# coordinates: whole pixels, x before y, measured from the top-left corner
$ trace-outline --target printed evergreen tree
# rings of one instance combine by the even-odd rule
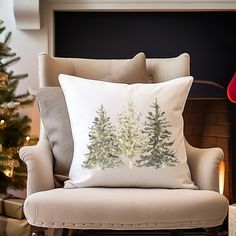
[[[168,130],[171,126],[165,117],[165,112],[161,111],[156,99],[154,103],[150,107],[154,109],[154,112],[148,112],[148,116],[146,117],[147,121],[145,120],[143,133],[148,137],[148,144],[145,149],[144,154],[140,156],[140,157],[136,162],[137,167],[153,167],[158,168],[170,166],[175,166],[178,162],[174,150],[171,148],[175,141],[171,141],[171,132]]]
[[[93,125],[90,130],[89,135],[90,144],[88,145],[89,153],[85,154],[86,158],[82,166],[89,169],[100,169],[104,170],[108,168],[120,167],[124,164],[122,160],[119,156],[118,149],[118,145],[117,138],[115,132],[116,132],[110,121],[110,116],[109,118],[102,104],[97,112],[98,116],[94,118]]]
[[[26,116],[21,117],[17,111],[20,106],[32,103],[34,98],[27,92],[16,96],[16,90],[20,80],[26,78],[27,74],[14,75],[13,71],[8,71],[9,66],[19,61],[21,57],[17,57],[15,53],[10,50],[12,49],[8,46],[11,38],[11,32],[8,32],[0,43],[0,192],[6,192],[7,187],[11,187],[20,189],[25,187],[26,179],[26,167],[22,161],[20,160],[18,152],[20,147],[31,142],[28,134],[31,126],[29,125],[30,119]],[[0,20],[0,33],[1,37],[5,29],[3,25],[3,21]]]
[[[133,102],[129,99],[127,108],[120,114],[119,115],[119,128],[118,135],[120,154],[128,158],[129,162],[129,168],[133,168],[133,159],[138,156],[141,155],[145,147],[146,141],[145,137],[142,133],[140,127],[141,116],[139,113],[135,112],[135,108]]]

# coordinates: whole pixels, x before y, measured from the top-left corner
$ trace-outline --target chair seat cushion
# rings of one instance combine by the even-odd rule
[[[222,195],[216,192],[203,190],[175,189],[177,190],[161,189],[123,188],[80,188],[76,189],[56,189],[32,194],[26,199],[24,207],[25,214],[27,219],[30,224],[37,226],[54,228],[89,229],[105,229],[128,230],[135,230],[139,229],[148,230],[187,228],[198,228],[213,227],[222,224],[226,216],[228,209],[228,200]]]

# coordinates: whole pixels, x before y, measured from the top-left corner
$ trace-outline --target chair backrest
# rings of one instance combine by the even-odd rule
[[[39,77],[40,87],[53,86],[59,86],[58,75],[62,73],[77,76],[84,78],[88,78],[97,79],[103,78],[109,74],[109,69],[111,65],[111,60],[113,64],[115,63],[120,64],[124,63],[127,59],[106,60],[100,59],[99,60],[95,59],[69,58],[61,58],[51,57],[45,53],[41,53],[39,57]],[[152,58],[146,60],[148,73],[152,76],[154,82],[161,82],[184,76],[190,75],[190,57],[188,53],[183,53],[177,57],[171,58]]]
[[[39,57],[39,75],[40,87],[59,87],[58,75],[62,73],[65,74],[82,77],[82,78],[99,79],[106,77],[109,73],[111,65],[116,66],[120,64],[125,63],[128,59],[106,60],[85,59],[77,58],[61,58],[51,57],[43,52]],[[190,75],[190,56],[186,53],[184,53],[179,56],[173,58],[147,59],[146,62],[147,70],[152,79],[153,83],[161,82],[181,77]],[[60,174],[64,175],[68,171],[67,169],[60,159],[56,159],[57,165],[64,167],[56,174]],[[40,132],[40,140],[47,139],[47,136],[44,128],[41,123]]]

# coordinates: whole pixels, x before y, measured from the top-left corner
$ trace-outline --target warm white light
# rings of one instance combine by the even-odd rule
[[[2,126],[5,122],[6,121],[2,119],[0,122],[0,123]]]
[[[25,138],[27,142],[29,142],[31,138],[29,137],[31,136],[26,136],[26,138]]]
[[[219,171],[219,190],[222,195],[224,191],[224,187],[225,173],[225,164],[223,160],[220,162]]]
[[[13,168],[11,169],[4,170],[4,174],[8,177],[12,177],[13,175]]]

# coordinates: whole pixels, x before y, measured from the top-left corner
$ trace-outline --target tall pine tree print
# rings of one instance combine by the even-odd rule
[[[89,153],[85,154],[86,159],[81,166],[88,169],[100,169],[104,170],[108,168],[120,167],[124,165],[121,158],[119,157],[118,150],[118,145],[117,138],[115,133],[115,129],[111,123],[110,120],[102,104],[97,113],[97,118],[96,116],[93,122],[93,126],[90,128],[89,137],[90,143],[88,146]]]
[[[123,111],[123,112],[119,114],[119,118],[118,139],[119,143],[120,155],[125,156],[123,157],[128,158],[129,164],[129,168],[133,168],[133,159],[138,156],[143,152],[145,145],[145,138],[141,131],[140,127],[141,115],[135,111],[133,102],[129,99],[127,109]]]
[[[147,136],[148,140],[148,144],[145,149],[144,152],[136,162],[136,167],[153,167],[158,168],[171,166],[175,166],[178,162],[174,150],[171,148],[175,141],[171,141],[171,133],[168,129],[171,127],[169,123],[165,117],[165,112],[161,111],[156,99],[154,103],[150,106],[155,111],[151,112],[148,112],[144,126],[143,133]]]

